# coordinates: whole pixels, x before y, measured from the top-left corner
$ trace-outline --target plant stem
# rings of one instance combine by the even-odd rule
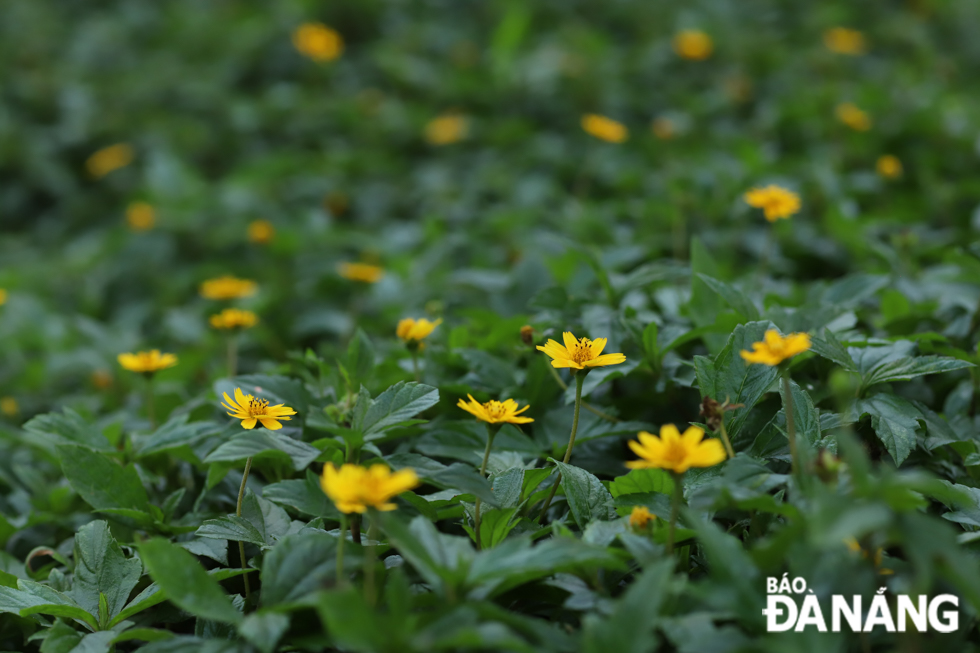
[[[153,374],[146,375],[145,396],[147,416],[150,423],[151,429],[155,430],[157,425],[155,413],[153,378]]]
[[[350,524],[352,539],[356,544],[360,545],[362,542],[360,525],[361,527],[360,515],[355,513],[351,515]]]
[[[623,421],[618,418],[608,414],[594,407],[587,402],[583,402],[582,406],[594,414],[601,418],[614,423],[617,423]],[[563,380],[555,368],[549,364],[548,367],[553,377],[562,389],[563,390],[567,390],[567,385]]]
[[[242,517],[242,508],[246,485],[252,463],[252,457],[249,457],[246,462],[237,502],[236,516]],[[245,553],[244,542],[239,541],[239,549],[242,569],[246,572],[243,576],[246,602],[250,596],[250,587],[248,577],[248,568]]]
[[[418,362],[418,355],[417,350],[412,350],[411,355],[412,355],[412,359],[414,378],[415,382],[418,383],[421,381],[421,377]]]
[[[481,477],[486,477],[486,470],[493,441],[498,429],[489,423],[487,423],[487,428],[488,438],[480,470]],[[477,497],[475,503],[475,515],[474,519],[475,535],[477,551],[482,549],[480,527],[481,498]]]
[[[671,512],[666,548],[668,556],[672,554],[675,540],[676,523],[678,518],[680,504],[682,499],[683,492],[682,483],[682,474],[673,473],[674,487],[674,492],[672,497]]]
[[[562,462],[568,464],[576,437],[582,400],[581,398],[584,379],[586,373],[582,370],[578,370],[575,375],[576,387],[575,405],[574,409],[573,420],[568,445]],[[536,521],[539,522],[549,507],[556,493],[561,480],[560,472],[540,512]]]
[[[227,358],[228,374],[229,378],[234,377],[237,373],[238,345],[238,336],[233,332],[229,334],[227,345]]]
[[[369,542],[367,549],[365,563],[365,585],[364,589],[366,601],[370,607],[374,607],[376,603],[376,598],[375,567],[377,558],[376,545],[377,534],[376,521],[375,517],[373,513],[369,513],[369,525],[368,536]]]
[[[782,374],[783,391],[785,399],[785,408],[787,433],[791,457],[791,469],[794,476],[798,475],[800,471],[796,438],[794,408],[788,367],[784,367]]]
[[[345,583],[343,570],[344,562],[344,546],[346,538],[347,522],[347,518],[345,514],[341,512],[340,523],[340,536],[337,549],[336,572],[336,583],[337,587],[343,587]]]
[[[723,443],[729,458],[735,458],[735,453],[725,426],[723,413],[720,421],[719,432],[722,437]]]

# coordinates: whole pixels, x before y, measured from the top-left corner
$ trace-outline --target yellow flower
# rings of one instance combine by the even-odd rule
[[[0,288],[0,306],[4,305],[6,302],[8,298],[8,291],[2,288]]]
[[[337,58],[343,53],[344,43],[340,34],[331,28],[320,23],[304,23],[293,32],[292,39],[295,48],[302,54],[317,62],[328,62]]]
[[[527,410],[529,406],[519,409],[516,400],[508,399],[502,402],[494,400],[483,403],[477,401],[468,393],[469,402],[459,399],[457,406],[470,413],[480,420],[492,424],[499,424],[503,423],[520,424],[534,422],[532,418],[518,416]]]
[[[396,330],[396,336],[407,343],[421,341],[430,335],[442,322],[442,318],[433,321],[423,318],[417,320],[413,318],[405,318],[399,321]]]
[[[17,401],[14,397],[7,396],[0,398],[0,412],[9,417],[13,417],[17,415],[19,411],[19,406]]]
[[[226,308],[221,313],[210,316],[210,322],[211,326],[216,329],[243,329],[252,327],[257,323],[258,317],[254,312],[250,311],[233,308]]]
[[[601,140],[612,143],[621,143],[627,140],[628,136],[628,130],[622,123],[601,115],[595,114],[585,114],[581,119],[581,125],[584,131],[593,136]]]
[[[641,459],[627,462],[626,466],[632,469],[661,468],[680,474],[692,467],[709,467],[724,461],[727,457],[722,443],[716,439],[703,440],[705,433],[700,427],[690,426],[682,435],[674,424],[662,425],[659,438],[645,431],[638,432],[638,441],[629,441],[628,445]]]
[[[626,359],[625,355],[620,353],[610,354],[601,354],[607,342],[606,338],[598,338],[592,341],[587,338],[576,339],[571,332],[563,332],[564,346],[551,339],[543,346],[535,347],[553,359],[551,363],[554,368],[561,368],[586,369],[623,363]]]
[[[864,53],[866,49],[866,43],[863,35],[860,31],[848,28],[840,27],[835,27],[825,31],[823,35],[823,40],[826,47],[831,51],[839,54],[852,55],[859,55]]]
[[[86,162],[86,167],[90,175],[96,178],[101,178],[110,173],[131,163],[134,157],[134,151],[131,145],[124,143],[119,143],[99,150],[91,155]]]
[[[248,226],[247,233],[249,241],[256,244],[266,244],[272,241],[275,235],[275,230],[273,226],[268,220],[253,220]]]
[[[744,193],[744,199],[750,206],[763,209],[765,218],[772,223],[781,218],[788,218],[799,211],[801,204],[799,196],[795,193],[785,188],[773,184],[762,188],[754,188]]]
[[[158,350],[154,349],[149,351],[141,351],[137,353],[122,353],[118,355],[117,360],[124,369],[130,371],[149,375],[161,370],[177,365],[178,359],[174,354],[163,354]]]
[[[637,529],[644,529],[652,520],[656,519],[656,516],[652,514],[646,506],[634,506],[629,517],[629,523],[632,528]]]
[[[809,335],[805,333],[793,333],[784,337],[775,330],[771,329],[764,334],[764,341],[753,343],[753,351],[741,350],[740,355],[749,364],[759,363],[771,366],[775,366],[796,355],[810,349],[811,344]]]
[[[220,277],[204,281],[201,285],[199,291],[202,297],[214,300],[224,300],[242,298],[254,295],[257,290],[257,284],[253,281],[227,275]]]
[[[873,562],[876,569],[879,575],[894,575],[894,570],[881,567],[883,556],[883,549],[880,547],[875,550]],[[860,553],[863,559],[868,559],[869,556],[868,551],[864,549],[856,539],[852,537],[848,537],[843,541],[849,550],[855,553]]]
[[[425,139],[429,144],[438,146],[451,144],[460,141],[466,136],[467,128],[467,122],[465,118],[456,114],[445,114],[429,121],[425,128]]]
[[[338,267],[338,273],[343,277],[349,280],[367,283],[376,283],[382,279],[385,273],[383,268],[371,264],[343,262]]]
[[[894,155],[887,154],[879,157],[876,163],[876,169],[879,175],[887,179],[894,179],[900,177],[903,173],[903,167],[901,161]]]
[[[396,505],[390,502],[392,498],[419,485],[419,480],[414,470],[406,468],[393,473],[385,465],[375,464],[368,469],[358,465],[344,464],[338,469],[328,462],[324,467],[321,478],[321,488],[336,506],[339,511],[346,514],[355,513],[363,513],[369,508],[385,511],[395,510]]]
[[[155,224],[155,210],[151,204],[144,202],[133,202],[128,205],[126,213],[126,220],[130,228],[135,231],[144,231],[152,229]]]
[[[278,430],[282,428],[280,421],[290,421],[290,415],[297,414],[292,408],[286,407],[282,404],[270,406],[268,400],[255,398],[252,394],[244,395],[240,388],[235,388],[233,401],[227,393],[222,393],[225,401],[221,403],[231,417],[242,420],[242,428],[251,429],[255,427],[257,422],[261,422],[262,426],[270,430]]]
[[[711,56],[713,49],[713,43],[711,38],[705,33],[699,30],[684,30],[675,35],[673,42],[674,51],[681,57],[690,60],[705,60]]]
[[[671,139],[675,135],[676,131],[673,121],[665,117],[658,117],[651,122],[651,129],[656,138],[663,140]]]
[[[857,131],[868,131],[871,127],[871,119],[869,115],[852,103],[841,103],[836,107],[835,112],[840,121],[849,127]]]

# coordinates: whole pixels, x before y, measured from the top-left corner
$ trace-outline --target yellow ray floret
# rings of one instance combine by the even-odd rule
[[[676,35],[673,40],[673,46],[676,53],[681,57],[685,59],[698,61],[706,59],[710,57],[713,51],[713,42],[709,35],[702,31],[698,30],[683,30]]]
[[[585,338],[578,339],[570,332],[563,332],[564,346],[551,339],[543,346],[537,346],[538,350],[542,351],[553,359],[552,366],[558,368],[584,369],[619,364],[625,362],[626,358],[622,353],[602,354],[607,342],[606,338],[599,338],[592,340]]]
[[[272,241],[275,236],[275,229],[270,221],[262,219],[251,221],[247,228],[247,235],[250,242],[257,244],[266,244]]]
[[[823,35],[823,40],[826,47],[831,51],[840,54],[850,55],[854,56],[862,54],[866,51],[866,42],[864,36],[860,31],[843,27],[835,27],[825,31]]]
[[[234,400],[226,393],[222,393],[225,401],[221,403],[231,417],[242,420],[242,427],[246,429],[253,429],[259,421],[268,430],[277,430],[283,428],[279,421],[287,421],[292,419],[288,416],[297,414],[293,409],[282,404],[270,406],[268,400],[255,398],[252,394],[246,395],[237,387],[234,391]]]
[[[417,341],[421,341],[427,337],[442,323],[442,319],[438,319],[433,321],[423,318],[417,320],[413,318],[406,318],[399,321],[396,330],[397,337],[406,342]]]
[[[223,300],[243,298],[254,295],[257,290],[257,284],[253,281],[226,275],[221,277],[210,279],[203,282],[200,287],[200,295],[205,298],[215,300]]]
[[[624,124],[604,116],[596,114],[586,114],[581,119],[581,125],[584,131],[595,137],[610,143],[621,143],[628,139],[628,130]]]
[[[811,343],[809,335],[805,333],[793,333],[786,336],[781,335],[775,330],[771,329],[766,331],[763,341],[754,343],[752,351],[744,350],[740,352],[741,357],[750,364],[757,363],[772,366],[778,365],[785,360],[810,349]]]
[[[691,426],[682,435],[674,424],[662,425],[659,437],[643,431],[638,434],[638,441],[629,441],[628,445],[641,459],[633,461],[627,461],[626,466],[633,469],[658,468],[664,469],[680,474],[692,467],[709,467],[724,461],[727,457],[722,443],[715,439],[703,439],[705,434],[702,428]]]
[[[364,263],[358,263],[344,262],[338,265],[338,273],[343,277],[349,280],[367,283],[376,283],[382,279],[384,275],[384,269],[378,266]]]
[[[788,218],[799,211],[801,205],[799,195],[785,188],[775,185],[770,185],[762,188],[754,188],[744,193],[744,199],[750,206],[763,209],[765,218],[772,223],[781,218]]]
[[[396,505],[390,502],[392,498],[419,485],[419,480],[414,470],[408,468],[393,472],[384,465],[376,464],[368,468],[351,464],[344,464],[339,469],[329,462],[324,466],[321,478],[321,488],[336,506],[339,511],[347,514],[354,513],[363,513],[369,508],[385,511],[395,510]]]
[[[209,321],[213,328],[229,330],[232,329],[243,329],[253,327],[258,321],[258,317],[254,312],[250,311],[232,308],[227,308],[220,313],[211,316]]]
[[[135,353],[122,353],[118,355],[117,360],[124,369],[134,372],[146,374],[151,374],[160,370],[175,366],[178,362],[177,357],[173,354],[163,354],[158,350],[155,349],[150,351],[143,351]]]
[[[629,522],[630,526],[636,529],[644,529],[652,520],[656,519],[656,516],[650,512],[646,506],[634,506],[629,517]]]
[[[333,29],[320,23],[304,23],[293,32],[292,39],[294,47],[302,54],[317,62],[328,62],[337,58],[342,54],[344,47],[343,39],[339,33]]]
[[[470,413],[480,420],[492,424],[506,423],[521,424],[533,422],[532,418],[519,416],[524,411],[528,410],[529,406],[519,409],[516,400],[508,399],[502,402],[493,400],[483,403],[477,401],[468,394],[469,402],[459,399],[457,406]]]

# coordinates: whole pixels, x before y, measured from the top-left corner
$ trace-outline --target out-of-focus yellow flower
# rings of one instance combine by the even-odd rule
[[[721,441],[711,438],[704,440],[705,430],[695,426],[688,427],[682,435],[674,424],[662,425],[659,438],[645,431],[638,432],[638,441],[629,441],[628,445],[641,459],[633,461],[626,461],[626,466],[632,469],[661,468],[680,474],[692,467],[710,467],[726,460],[727,456]]]
[[[7,301],[8,297],[8,292],[6,289],[0,288],[0,306],[4,305]]]
[[[109,371],[102,369],[93,371],[90,378],[94,386],[99,389],[105,389],[111,386],[113,382],[113,377]]]
[[[623,353],[601,354],[607,342],[606,338],[599,338],[592,340],[585,338],[576,339],[571,332],[563,332],[564,346],[551,339],[543,346],[537,346],[536,348],[552,358],[551,364],[555,368],[571,368],[577,370],[619,364],[625,362],[626,358]]]
[[[705,32],[698,30],[684,30],[675,35],[673,42],[674,51],[681,57],[690,60],[704,60],[710,57],[713,51],[713,41]]]
[[[328,463],[324,466],[321,478],[321,488],[342,514],[363,513],[370,507],[384,512],[394,510],[396,505],[390,502],[392,498],[419,485],[419,480],[413,469],[405,468],[393,473],[385,465],[377,464],[367,468],[358,465],[344,464],[339,469]]]
[[[0,399],[0,412],[9,417],[15,417],[19,412],[19,405],[17,401],[14,397],[6,396],[1,398]]]
[[[676,128],[673,122],[669,118],[663,117],[656,117],[651,124],[651,129],[656,138],[663,140],[671,139],[676,134]]]
[[[257,290],[257,286],[256,282],[249,280],[237,278],[229,275],[226,275],[221,277],[210,279],[203,282],[199,289],[200,295],[205,298],[215,300],[225,300],[242,298],[254,295]]]
[[[278,430],[282,428],[280,421],[289,421],[296,413],[293,409],[282,404],[270,406],[268,400],[255,398],[252,394],[244,395],[239,387],[234,392],[234,400],[225,392],[223,396],[225,401],[220,404],[226,409],[229,415],[242,421],[241,426],[246,429],[253,429],[259,421],[267,430]]]
[[[340,34],[331,28],[321,23],[304,23],[293,32],[292,39],[294,46],[300,53],[317,62],[328,62],[336,59],[343,53],[344,43]]]
[[[801,205],[799,195],[785,188],[775,185],[770,185],[765,187],[751,189],[744,194],[744,199],[750,206],[763,209],[765,218],[772,223],[781,218],[787,219],[799,211]]]
[[[409,344],[418,343],[428,337],[442,322],[442,318],[433,321],[423,318],[417,320],[413,318],[405,318],[399,321],[396,330],[397,337]]]
[[[783,336],[773,329],[766,331],[763,341],[754,343],[752,351],[741,350],[740,355],[748,364],[764,364],[770,366],[777,366],[785,360],[810,349],[811,343],[809,335],[805,333],[794,333]]]
[[[880,547],[875,550],[873,561],[874,566],[879,575],[894,575],[894,570],[887,568],[881,567],[883,559],[883,549]],[[849,550],[855,553],[860,553],[861,557],[865,559],[869,559],[869,552],[863,548],[857,540],[852,537],[848,537],[843,541]]]
[[[152,229],[155,224],[155,211],[152,205],[146,202],[139,201],[130,203],[127,208],[126,213],[126,220],[129,227],[135,231],[144,231]]]
[[[520,336],[523,343],[527,345],[532,345],[534,341],[534,330],[532,326],[528,325],[523,325],[520,330]]]
[[[876,170],[881,177],[888,179],[895,179],[902,176],[903,172],[903,167],[901,161],[894,155],[887,154],[879,157],[876,163]]]
[[[520,414],[527,410],[529,406],[519,409],[516,400],[508,399],[502,402],[494,400],[483,403],[477,401],[468,393],[469,402],[459,398],[457,406],[473,415],[478,419],[491,424],[500,424],[504,423],[521,424],[533,422],[533,418],[521,417]]]
[[[425,139],[429,144],[439,146],[451,144],[461,140],[466,136],[468,124],[466,120],[463,116],[456,114],[445,114],[429,121],[426,126],[424,131]]]
[[[92,154],[86,161],[86,167],[90,175],[96,178],[101,178],[110,173],[131,163],[134,157],[134,148],[127,143],[118,143],[99,150]]]
[[[650,512],[646,506],[634,506],[629,517],[629,523],[632,528],[639,530],[646,528],[648,524],[656,518],[656,516]]]
[[[384,277],[385,271],[381,267],[365,263],[361,263],[341,262],[338,267],[338,273],[343,277],[349,280],[367,283],[377,283]]]
[[[627,140],[628,136],[628,130],[624,124],[604,116],[596,114],[585,114],[581,119],[581,125],[584,131],[593,136],[601,140],[612,143],[621,143]]]
[[[216,329],[221,329],[225,330],[250,328],[258,322],[258,318],[256,314],[251,311],[232,308],[227,308],[220,313],[211,316],[209,321],[211,326]]]
[[[825,31],[823,35],[823,40],[826,47],[831,51],[840,54],[851,55],[853,56],[863,54],[866,50],[866,42],[864,36],[860,31],[843,27],[835,27]]]
[[[866,131],[871,128],[872,122],[869,114],[862,110],[852,103],[847,102],[837,105],[835,112],[838,119],[847,126],[857,131]]]
[[[258,219],[249,223],[247,230],[247,235],[250,242],[257,244],[266,244],[272,241],[275,236],[275,231],[274,227],[269,221],[262,219]]]
[[[177,365],[178,361],[177,357],[172,353],[163,354],[158,350],[154,349],[149,351],[143,351],[136,353],[122,353],[118,355],[117,360],[123,368],[129,371],[150,375],[158,371]]]

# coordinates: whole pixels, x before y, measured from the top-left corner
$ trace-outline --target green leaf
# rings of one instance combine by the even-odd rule
[[[278,538],[282,536],[289,530],[290,522],[288,515],[283,509],[269,501],[256,495],[248,488],[242,502],[242,516],[231,515],[213,520],[206,520],[196,532],[199,537],[249,542],[262,546],[272,546]]]
[[[492,481],[492,491],[498,502],[500,508],[510,508],[515,507],[520,504],[525,472],[523,468],[515,467],[494,475]]]
[[[475,552],[468,538],[445,534],[438,531],[433,523],[421,516],[415,517],[407,527],[392,513],[380,513],[379,518],[383,530],[388,536],[390,543],[397,548],[399,553],[422,577],[425,582],[444,595],[446,585],[454,585],[464,578],[469,562],[473,559]]]
[[[613,519],[617,516],[612,505],[612,497],[598,478],[585,470],[559,461],[554,461],[561,474],[561,484],[566,496],[572,515],[579,527],[583,529],[592,521]]]
[[[797,436],[802,437],[812,446],[816,446],[821,441],[821,427],[819,414],[807,392],[794,382],[790,381],[793,405],[794,424],[796,429]],[[780,395],[782,399],[784,416],[786,408],[787,399],[783,384],[780,382]]]
[[[238,631],[242,638],[252,644],[262,653],[273,653],[279,640],[289,627],[290,619],[288,615],[269,611],[260,611],[249,615],[239,624]]]
[[[624,495],[654,492],[671,495],[674,489],[674,483],[669,473],[661,469],[633,469],[625,475],[617,477],[610,485],[609,489],[613,498],[617,498]]]
[[[111,534],[106,521],[94,521],[81,527],[75,536],[74,549],[75,567],[72,588],[69,594],[81,607],[93,615],[100,614],[100,599],[104,601],[107,619],[99,619],[104,624],[121,612],[142,575],[142,565],[139,559],[127,559]]]
[[[107,653],[111,650],[113,641],[117,634],[110,631],[84,634],[72,628],[64,622],[56,621],[48,631],[40,648],[41,653]]]
[[[323,532],[309,531],[286,536],[266,554],[262,566],[261,575],[262,591],[261,600],[263,606],[273,606],[297,602],[320,589],[335,578],[337,537]]]
[[[359,326],[350,341],[347,349],[345,369],[349,372],[351,387],[358,387],[369,380],[374,370],[375,364],[375,350],[369,338]]]
[[[204,439],[221,431],[221,427],[213,422],[199,422],[187,423],[190,415],[185,414],[174,416],[151,435],[133,439],[133,447],[136,457],[143,457],[185,447],[191,447]]]
[[[219,446],[204,459],[204,463],[244,461],[248,458],[279,460],[286,464],[291,464],[298,471],[305,468],[320,455],[320,451],[306,443],[275,432],[257,428],[252,430],[245,430],[241,434]]]
[[[460,494],[471,494],[494,507],[499,507],[498,499],[495,495],[488,480],[470,466],[460,463],[456,463],[446,466],[434,460],[415,454],[396,454],[385,458],[386,462],[395,470],[407,467],[412,467],[421,479],[440,488],[455,490]]]
[[[155,538],[142,542],[139,547],[140,554],[149,573],[163,591],[167,599],[184,610],[198,617],[223,623],[236,624],[241,623],[242,615],[233,606],[228,596],[222,589],[216,580],[210,576],[190,553],[166,540],[159,538]]]
[[[481,542],[484,548],[493,547],[502,542],[518,523],[517,517],[518,507],[504,509],[494,509],[488,510],[484,508],[481,512],[481,522],[480,526]],[[464,525],[471,537],[475,539],[475,533],[468,525]]]
[[[642,336],[642,343],[646,357],[651,360],[659,360],[660,353],[657,339],[659,331],[657,323],[651,321],[644,329]]]
[[[413,382],[398,382],[369,403],[365,411],[355,411],[354,429],[362,432],[367,440],[376,439],[369,437],[410,420],[419,413],[439,403],[439,393],[437,388]],[[358,409],[362,402],[358,399]]]
[[[823,338],[811,338],[811,351],[838,364],[847,371],[854,373],[859,373],[857,365],[844,345],[838,341],[832,331],[825,329],[823,334]]]
[[[744,293],[733,286],[705,274],[700,273],[696,276],[702,280],[708,287],[716,293],[735,310],[750,321],[758,320],[760,316],[758,309],[754,304]]]
[[[132,510],[149,513],[150,509],[147,495],[142,482],[135,468],[131,465],[123,466],[111,459],[84,446],[72,445],[62,445],[57,447],[61,462],[63,473],[74,490],[95,510],[119,509]]]
[[[76,445],[84,447],[91,451],[110,452],[114,451],[112,445],[96,426],[88,423],[80,415],[69,408],[65,408],[62,413],[49,413],[36,416],[24,424],[23,428],[30,434],[30,439],[43,444],[53,449],[60,445]]]
[[[17,588],[0,587],[0,612],[4,612],[27,616],[34,614],[44,614],[74,619],[81,623],[85,624],[93,631],[98,630],[98,622],[96,617],[82,608],[69,596],[51,587],[33,581],[20,579],[17,583]]]
[[[634,580],[626,591],[602,618],[595,614],[586,615],[583,625],[583,653],[646,653],[657,648],[657,640],[654,633],[662,608],[669,594],[673,565],[673,560],[661,560],[649,566]]]
[[[872,427],[898,466],[906,459],[917,443],[916,432],[919,420],[924,418],[921,412],[911,403],[895,395],[881,393],[856,402],[856,410],[859,415],[870,414],[872,422]]]
[[[587,397],[599,386],[615,379],[625,377],[639,365],[639,360],[628,360],[622,364],[595,369],[590,372],[583,383],[582,396]],[[566,390],[564,395],[565,405],[574,403],[575,397],[575,388],[573,383]]]
[[[198,537],[223,540],[249,542],[261,546],[269,545],[263,533],[245,518],[234,515],[230,515],[223,517],[209,520],[205,520],[195,533]]]
[[[884,361],[870,370],[865,377],[865,386],[894,381],[906,381],[921,376],[974,367],[974,363],[950,357],[934,356],[923,356],[919,357],[905,357],[894,360]]]
[[[319,478],[311,471],[307,469],[305,479],[297,479],[287,480],[265,486],[262,491],[263,497],[277,504],[294,508],[298,511],[314,517],[321,517],[333,520],[339,519],[339,513],[320,487]]]

